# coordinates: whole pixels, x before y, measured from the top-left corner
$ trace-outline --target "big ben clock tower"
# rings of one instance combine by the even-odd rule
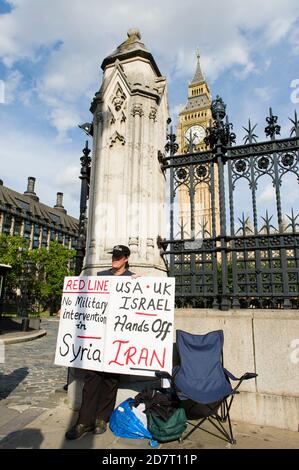
[[[203,139],[206,135],[206,130],[212,118],[211,111],[211,104],[212,100],[209,88],[202,73],[200,63],[200,56],[197,51],[197,65],[194,77],[188,87],[188,101],[184,109],[180,112],[177,130],[177,138],[180,148],[180,153],[188,153],[191,144],[194,151],[202,151],[207,149]]]
[[[212,119],[211,106],[212,100],[209,88],[201,69],[199,52],[197,50],[197,64],[194,76],[188,87],[188,100],[186,105],[183,110],[179,113],[177,128],[177,141],[179,145],[179,149],[178,153],[185,153],[206,151],[208,148],[204,141],[206,134],[206,130]],[[193,236],[201,238],[206,238],[212,236],[212,217],[211,198],[208,185],[204,183],[199,183],[196,188],[195,199],[195,232],[191,234],[190,217],[190,200],[188,188],[183,185],[179,187],[179,200],[180,204],[179,213],[180,223],[185,234],[184,239]],[[216,187],[215,210],[216,220],[216,233],[219,233],[219,206],[217,186]],[[215,180],[217,181],[218,172],[216,167]]]

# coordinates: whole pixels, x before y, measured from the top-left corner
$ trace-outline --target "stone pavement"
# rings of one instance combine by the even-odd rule
[[[69,409],[67,403],[67,396],[63,389],[66,379],[66,369],[53,364],[54,358],[58,320],[42,320],[42,328],[47,331],[47,335],[29,342],[12,344],[8,344],[5,349],[5,363],[0,365],[0,449],[20,449],[24,448],[43,449],[131,449],[151,449],[147,439],[126,439],[115,437],[109,429],[105,434],[98,436],[89,433],[75,441],[66,441],[63,433],[76,421],[76,413]],[[182,443],[172,442],[158,446],[162,449],[299,449],[299,433],[267,427],[258,426],[234,421],[233,426],[237,445],[232,445],[201,431],[197,431],[187,440]],[[137,391],[143,387],[144,383],[122,383],[118,396],[118,402],[135,395]]]
[[[47,334],[46,330],[35,330],[31,331],[27,331],[25,332],[18,331],[6,332],[0,335],[0,339],[5,345],[9,344],[13,344],[22,342],[31,341],[35,339],[39,338]]]

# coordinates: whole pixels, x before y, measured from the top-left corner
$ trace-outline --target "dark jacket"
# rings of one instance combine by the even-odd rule
[[[109,276],[113,275],[112,270],[112,268],[109,268],[111,269],[101,271],[96,273],[99,276]],[[127,269],[126,269],[122,275],[120,276],[133,276],[131,275],[135,274]]]

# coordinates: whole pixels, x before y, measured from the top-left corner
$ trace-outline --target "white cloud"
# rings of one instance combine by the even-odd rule
[[[73,187],[74,183],[79,176],[80,174],[80,167],[75,165],[69,165],[64,168],[64,172],[57,175],[55,179],[56,183],[62,187],[67,186]]]
[[[266,34],[266,39],[268,40],[269,44],[275,44],[277,43],[286,36],[289,31],[290,31],[295,19],[294,17],[288,17],[288,12],[286,9],[286,18],[276,18],[270,22],[269,26],[267,27]]]
[[[7,67],[6,76],[12,77],[9,93],[11,102],[18,100],[29,107],[32,99],[38,97],[42,105],[36,115],[46,116],[47,122],[57,130],[58,139],[53,138],[53,134],[48,135],[34,134],[33,130],[15,128],[14,115],[9,125],[0,128],[1,153],[1,176],[6,184],[22,193],[26,188],[27,176],[35,176],[37,193],[42,201],[53,206],[56,200],[56,192],[65,192],[64,205],[70,214],[78,215],[80,186],[79,173],[79,161],[82,151],[68,139],[70,129],[77,128],[77,123],[89,120],[89,103],[101,82],[101,61],[126,39],[126,31],[131,27],[138,27],[142,35],[142,40],[152,53],[161,71],[173,85],[179,80],[186,82],[192,78],[196,63],[195,48],[200,47],[202,68],[209,84],[229,71],[232,81],[247,79],[268,69],[274,56],[274,47],[284,38],[290,45],[294,53],[299,55],[299,29],[294,22],[299,15],[298,0],[254,0],[250,2],[210,0],[206,2],[202,0],[152,0],[150,4],[144,0],[112,0],[106,2],[99,0],[10,0],[15,9],[11,13],[0,16],[0,58]],[[240,143],[244,132],[241,126],[247,124],[245,117],[250,116],[252,125],[258,123],[256,131],[260,140],[264,140],[265,117],[269,111],[267,101],[274,89],[261,82],[255,91],[258,99],[250,92],[236,105],[235,126]],[[270,185],[260,187],[258,200],[262,203],[275,201],[274,188]],[[31,83],[22,81],[25,70],[33,74]],[[174,119],[182,106],[178,104],[170,109]],[[242,209],[248,206],[248,196],[242,199]],[[262,56],[261,72],[257,70],[258,61]],[[238,89],[236,85],[236,102],[238,102]]]
[[[58,130],[58,140],[65,141],[69,141],[67,134],[68,130],[73,129],[78,126],[81,120],[80,114],[73,109],[71,109],[65,105],[63,106],[54,108],[51,113],[50,120],[51,124]]]
[[[250,74],[254,72],[257,73],[257,70],[255,65],[254,62],[249,62],[240,70],[236,70],[234,71],[234,75],[241,80],[243,80],[247,78]]]
[[[272,183],[268,183],[264,188],[262,192],[259,194],[258,199],[259,202],[274,202],[275,200],[275,188],[274,188]]]
[[[298,184],[295,184],[298,182],[294,182],[293,190],[292,191],[288,191],[287,194],[285,201],[287,204],[291,204],[297,211],[298,209],[299,191]]]
[[[264,71],[267,71],[271,65],[272,64],[272,60],[273,59],[269,58],[265,61],[264,67]]]
[[[271,88],[269,87],[258,87],[254,89],[254,91],[255,93],[260,100],[264,102],[268,101],[272,98],[273,92]]]
[[[9,105],[13,103],[20,102],[26,106],[30,105],[30,101],[34,92],[34,88],[28,89],[26,86],[25,78],[23,74],[19,70],[15,69],[10,69],[10,70],[4,82],[3,80],[4,86],[4,97],[3,104]]]
[[[184,109],[186,103],[179,103],[179,104],[175,106],[170,109],[170,115],[173,120],[173,124],[174,122],[174,121],[177,117],[180,112]]]
[[[5,84],[4,80],[0,80],[0,104],[5,104]]]
[[[292,49],[293,53],[297,55],[299,54],[299,28],[294,28],[290,36],[290,42]]]
[[[17,96],[19,93],[19,89],[22,79],[22,74],[17,70],[12,70],[8,75],[5,81],[5,101],[4,99],[5,104],[10,104],[14,101],[16,100]]]
[[[282,184],[280,188],[280,193],[283,209],[284,210],[289,208],[293,206],[297,211],[298,209],[299,191],[299,187],[294,174],[290,172],[284,175],[282,179]],[[260,203],[276,203],[276,196],[275,189],[272,183],[267,183],[257,198]],[[260,182],[262,186],[263,180],[261,177]]]
[[[259,38],[258,48],[264,38],[266,43],[273,44],[292,33],[293,22],[298,16],[298,0],[266,0],[262,3],[258,0],[245,3],[234,0],[223,2],[217,0],[203,1],[187,0],[183,2],[176,0],[152,0],[150,9],[146,0],[111,0],[108,4],[98,0],[50,0],[11,0],[13,11],[0,17],[0,56],[8,67],[17,67],[19,59],[26,59],[42,64],[43,52],[47,52],[48,58],[38,77],[37,94],[50,110],[48,114],[51,124],[57,128],[60,136],[64,136],[81,114],[82,99],[90,100],[100,85],[99,66],[104,57],[113,51],[125,38],[127,29],[133,26],[139,26],[142,34],[142,39],[154,55],[162,72],[172,79],[179,77],[189,77],[194,72],[196,47],[200,45],[203,69],[210,83],[225,70],[236,67],[235,73],[241,80],[255,72],[254,52],[253,48],[257,46],[246,33],[257,34]],[[28,101],[28,95],[23,95],[23,100]]]
[[[282,184],[280,189],[283,206],[289,208],[293,207],[296,214],[299,208],[299,187],[297,178],[295,174],[289,171],[282,179]]]
[[[64,202],[64,206],[71,215],[77,216],[79,208],[80,187],[79,172],[79,165],[77,175],[75,173],[74,159],[80,160],[80,154],[77,149],[52,141],[49,146],[49,137],[44,137],[35,135],[28,131],[26,132],[15,129],[11,131],[0,125],[0,142],[6,142],[1,147],[0,157],[1,161],[1,177],[4,181],[4,185],[10,187],[19,192],[23,193],[26,189],[28,176],[32,176],[36,177],[36,192],[42,202],[52,207],[56,202],[56,193],[61,192],[65,193]],[[73,181],[70,180],[73,175]]]

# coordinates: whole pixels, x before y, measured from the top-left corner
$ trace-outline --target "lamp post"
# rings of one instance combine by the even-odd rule
[[[83,150],[83,155],[80,159],[81,163],[81,174],[79,178],[81,179],[80,204],[80,211],[78,231],[78,239],[76,252],[75,271],[75,275],[79,276],[82,270],[86,247],[86,220],[87,202],[89,197],[90,177],[90,172],[91,158],[89,155],[91,151],[88,146],[88,142],[87,140],[85,146]],[[78,126],[88,135],[92,135],[91,131],[92,125],[88,123]],[[73,381],[69,378],[72,376],[71,368],[68,368],[67,378],[67,382],[63,388],[67,392],[69,384]]]
[[[25,247],[19,245],[18,249],[18,253],[17,255],[19,259],[20,257],[20,270],[18,274],[18,284],[16,292],[17,292],[17,316],[24,317],[24,313],[26,310],[26,304],[25,293],[26,289],[25,282],[26,284],[25,262],[24,257]]]
[[[28,291],[27,278],[27,274],[24,268],[21,275],[20,280],[21,294],[19,306],[19,312],[18,312],[21,318],[22,323],[21,324],[21,329],[22,331],[26,331],[28,330],[29,322],[27,308],[28,300],[27,295]]]
[[[27,309],[28,300],[27,295],[28,291],[27,278],[26,273],[24,272],[21,277],[21,309],[20,314],[22,318],[27,317],[28,314]]]
[[[10,265],[0,264],[0,320],[1,322],[2,311],[3,313],[4,294],[5,280],[6,274],[10,271],[11,267]],[[0,329],[0,335],[2,332],[1,327]]]
[[[80,211],[78,233],[78,237],[75,270],[75,275],[79,276],[82,270],[85,253],[86,239],[86,219],[87,203],[89,196],[90,176],[90,172],[91,158],[89,155],[91,151],[88,146],[88,141],[86,141],[85,149],[84,147],[83,152],[83,156],[80,158],[81,162],[81,176],[79,177],[81,180],[80,207]]]
[[[21,309],[20,314],[22,318],[22,329],[23,331],[27,331],[29,327],[28,309],[29,305],[28,286],[30,279],[31,268],[33,264],[33,262],[25,259],[24,264],[24,269],[21,278],[21,306],[20,304]]]

